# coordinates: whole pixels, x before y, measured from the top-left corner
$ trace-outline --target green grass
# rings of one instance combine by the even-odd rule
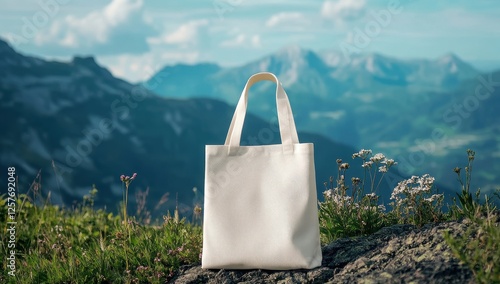
[[[179,217],[176,210],[173,216],[165,216],[162,224],[157,226],[148,226],[140,224],[133,217],[128,219],[127,223],[122,222],[124,218],[102,210],[93,210],[92,199],[97,192],[94,188],[82,204],[72,209],[64,209],[48,204],[33,206],[33,199],[25,195],[20,195],[17,204],[16,250],[18,251],[15,277],[6,275],[8,269],[5,261],[7,257],[7,234],[2,233],[0,255],[3,261],[0,283],[163,283],[170,278],[180,265],[198,262],[200,258],[202,241],[202,232],[201,227],[187,222]],[[5,195],[0,202],[2,232],[6,232],[6,217]]]
[[[0,202],[0,225],[2,232],[0,239],[0,254],[3,273],[0,277],[0,283],[166,283],[181,265],[200,263],[202,245],[201,208],[197,206],[194,213],[197,222],[189,222],[180,218],[176,209],[171,217],[169,213],[156,225],[149,225],[149,215],[129,216],[126,211],[128,188],[135,177],[121,176],[124,187],[124,193],[119,215],[94,208],[94,200],[98,192],[94,187],[80,204],[70,209],[52,205],[38,195],[37,186],[32,186],[27,193],[18,196],[16,207],[16,277],[8,276],[7,258],[9,254],[6,195],[2,196]],[[413,224],[420,227],[425,224],[467,218],[472,225],[465,235],[453,237],[449,232],[445,233],[445,239],[455,256],[471,269],[479,283],[500,283],[500,234],[498,210],[494,207],[490,197],[480,200],[480,191],[471,192],[470,184],[475,152],[468,150],[468,162],[463,172],[461,168],[454,168],[461,188],[454,203],[448,206],[448,212],[443,212],[443,196],[435,191],[434,179],[430,175],[416,176],[400,182],[393,190],[390,203],[387,208],[379,203],[379,193],[382,179],[397,163],[381,154],[372,155],[371,150],[363,150],[353,155],[353,166],[358,160],[364,171],[363,177],[348,177],[350,164],[337,160],[337,176],[326,183],[325,200],[319,204],[319,217],[322,243],[325,244],[342,237],[354,237],[372,234],[385,226],[396,224]]]
[[[463,236],[452,237],[450,232],[445,232],[444,237],[456,257],[469,267],[475,276],[477,282],[486,284],[493,283],[500,283],[500,220],[499,211],[491,201],[491,196],[485,196],[485,201],[481,204],[479,188],[475,193],[475,199],[471,191],[470,185],[472,177],[473,162],[475,157],[475,152],[471,150],[467,150],[468,158],[468,163],[465,169],[465,176],[463,181],[461,174],[461,168],[455,168],[458,180],[462,188],[461,193],[457,196],[460,204],[454,204],[450,211],[450,217],[453,219],[465,217],[469,219],[472,224]],[[500,188],[492,195],[500,200]]]

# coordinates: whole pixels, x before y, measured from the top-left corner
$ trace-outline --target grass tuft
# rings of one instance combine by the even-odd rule
[[[124,223],[124,216],[115,215],[100,209],[96,211],[93,207],[93,201],[98,191],[94,187],[81,204],[72,209],[68,209],[46,203],[42,206],[35,206],[32,198],[25,194],[19,196],[17,205],[18,211],[16,219],[24,221],[17,223],[16,233],[17,241],[17,268],[15,277],[0,275],[0,283],[163,283],[171,278],[180,265],[200,262],[202,231],[200,226],[189,224],[185,219],[171,218],[168,213],[161,224],[156,226],[139,224],[134,217],[127,216],[128,222]],[[0,252],[0,256],[4,261],[7,256],[7,241],[2,232]],[[0,210],[6,211],[4,195],[0,202]],[[6,231],[6,220],[1,219],[2,231]],[[3,261],[2,270],[7,271],[6,263]],[[1,212],[0,218],[4,218],[7,212]]]

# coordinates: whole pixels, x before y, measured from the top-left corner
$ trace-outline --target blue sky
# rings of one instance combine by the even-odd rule
[[[164,66],[182,62],[191,63],[211,61],[226,66],[240,65],[276,51],[285,46],[296,45],[317,51],[334,49],[349,52],[376,52],[399,58],[436,58],[450,52],[481,68],[500,67],[500,0],[330,0],[286,0],[121,0],[0,0],[0,36],[21,52],[52,59],[68,60],[75,55],[94,55],[99,63],[110,69],[115,75],[134,82],[147,78]]]

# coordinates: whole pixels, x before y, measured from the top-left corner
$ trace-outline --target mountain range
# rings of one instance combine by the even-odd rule
[[[226,103],[212,98],[182,99],[161,97],[139,85],[134,85],[115,77],[106,69],[97,64],[93,57],[75,57],[69,62],[48,61],[18,53],[5,42],[0,40],[0,125],[2,132],[0,139],[0,168],[15,167],[18,178],[18,193],[35,192],[49,198],[52,202],[70,206],[75,202],[80,202],[94,185],[98,190],[95,206],[117,209],[124,190],[119,177],[123,174],[139,173],[130,188],[130,210],[135,210],[135,203],[142,197],[135,192],[148,190],[147,205],[154,215],[164,214],[176,206],[185,214],[189,214],[194,206],[203,204],[204,148],[207,144],[223,144],[235,108]],[[324,182],[337,172],[336,158],[348,159],[356,150],[349,146],[335,142],[322,135],[301,131],[299,135],[301,142],[311,142],[315,144],[315,160],[317,172],[317,189],[320,196],[324,188]],[[272,126],[273,120],[265,120],[248,113],[242,137],[242,144],[268,144],[279,143],[279,132]],[[153,89],[167,78],[157,77],[156,81],[151,81],[148,86]],[[0,182],[6,184],[5,177],[0,177]]]
[[[247,78],[254,73],[264,71],[273,72],[281,79],[293,105],[297,126],[301,130],[322,134],[338,142],[358,148],[370,148],[400,160],[400,175],[431,173],[449,187],[458,186],[452,169],[466,162],[466,148],[474,148],[478,153],[475,170],[480,177],[474,184],[487,190],[500,188],[500,178],[496,174],[500,169],[499,116],[496,110],[500,104],[498,85],[500,72],[483,74],[455,55],[450,53],[434,60],[424,59],[402,60],[378,54],[354,54],[348,61],[340,52],[332,50],[316,52],[295,46],[290,46],[252,62],[237,67],[222,67],[214,63],[180,64],[164,67],[146,83],[162,78],[166,78],[153,90],[162,96],[172,98],[215,98],[234,105]],[[273,113],[274,103],[272,84],[261,83],[250,91],[249,110],[265,120]],[[481,88],[482,95],[476,95],[476,88]]]
[[[465,147],[471,147],[478,151],[476,170],[480,181],[491,187],[498,186],[499,133],[497,109],[499,94],[497,84],[499,73],[481,75],[470,66],[450,54],[438,60],[413,63],[375,55],[355,57],[350,64],[334,59],[335,53],[317,53],[293,47],[240,67],[226,68],[214,64],[180,65],[166,67],[144,84],[132,84],[115,77],[91,57],[75,57],[69,62],[50,61],[18,53],[7,42],[0,40],[0,124],[3,134],[0,138],[0,164],[3,169],[15,165],[19,180],[19,192],[36,191],[53,202],[70,206],[87,194],[94,184],[99,191],[95,206],[117,209],[123,193],[119,175],[137,172],[139,177],[131,184],[130,209],[142,198],[138,191],[148,191],[147,206],[156,216],[177,206],[185,214],[189,214],[194,206],[203,203],[204,145],[223,143],[234,109],[234,104],[250,74],[264,70],[276,73],[282,80],[290,98],[301,142],[314,142],[318,195],[324,190],[324,183],[337,174],[336,158],[340,158],[353,164],[349,170],[353,176],[362,176],[361,168],[352,161],[351,154],[362,148],[372,148],[396,159],[400,170],[382,183],[382,196],[386,204],[395,182],[423,169],[435,176],[440,183],[439,190],[451,193],[450,188],[457,188],[451,168],[465,161]],[[275,121],[274,87],[267,83],[258,83],[250,90],[249,109],[256,114],[248,113],[241,144],[279,144],[279,134],[273,126]],[[378,66],[372,70],[385,70],[385,75],[359,71],[346,71]],[[404,70],[405,74],[391,81],[390,70]],[[479,84],[484,86],[476,102],[470,98]],[[425,79],[418,78],[430,70],[437,73]],[[463,104],[465,109],[456,109],[457,104]]]

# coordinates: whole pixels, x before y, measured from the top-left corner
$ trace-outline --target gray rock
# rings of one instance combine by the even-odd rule
[[[452,235],[463,235],[470,224],[465,221],[424,225],[421,229],[411,225],[396,225],[384,228],[374,234],[362,237],[338,239],[323,248],[323,262],[321,267],[311,270],[271,271],[259,270],[204,270],[198,265],[182,266],[170,283],[256,283],[363,283],[367,284],[380,283],[475,283],[472,272],[455,258],[443,239],[443,232],[449,230]]]

